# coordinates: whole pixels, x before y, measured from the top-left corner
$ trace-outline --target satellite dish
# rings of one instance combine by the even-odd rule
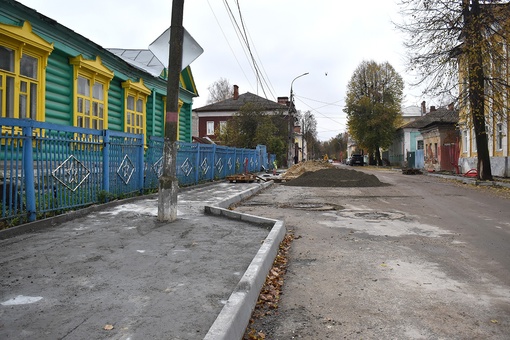
[[[181,71],[191,64],[195,59],[203,53],[203,49],[184,28],[183,46],[182,65]],[[160,35],[154,42],[149,45],[149,49],[167,69],[168,67],[169,54],[170,32],[171,28],[168,28],[165,32]]]

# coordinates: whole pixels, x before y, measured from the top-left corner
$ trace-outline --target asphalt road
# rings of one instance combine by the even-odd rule
[[[500,197],[489,190],[425,175],[403,175],[399,172],[355,168],[372,174],[392,186],[371,188],[317,188],[276,185],[251,198],[238,207],[238,211],[286,221],[286,227],[296,234],[289,255],[289,263],[278,311],[271,315],[256,321],[255,328],[265,333],[268,339],[510,339],[510,199]]]

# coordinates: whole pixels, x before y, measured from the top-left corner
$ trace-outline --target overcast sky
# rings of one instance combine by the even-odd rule
[[[296,80],[293,85],[296,107],[301,112],[312,111],[318,123],[318,139],[325,141],[346,130],[346,117],[343,111],[346,86],[356,67],[364,60],[373,60],[380,63],[388,60],[406,81],[413,81],[406,73],[402,37],[391,22],[400,20],[396,0],[375,0],[353,1],[331,0],[239,0],[242,17],[248,35],[251,49],[265,79],[263,92],[231,20],[224,0],[185,0],[184,17],[184,27],[203,48],[205,52],[190,65],[200,97],[194,100],[194,108],[205,106],[209,94],[208,87],[220,78],[225,78],[233,85],[238,85],[241,93],[250,92],[275,101],[280,96],[289,96],[292,79],[306,72],[310,74]],[[18,0],[23,4],[53,19],[105,48],[124,48],[145,49],[170,25],[172,0]],[[416,89],[411,89],[406,82],[406,98],[404,106],[417,105],[423,100]],[[240,26],[239,12],[236,1],[228,0],[228,4]]]

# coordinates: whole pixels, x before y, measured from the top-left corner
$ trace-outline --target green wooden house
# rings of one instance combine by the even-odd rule
[[[13,0],[0,0],[0,117],[30,119],[63,125],[96,129],[106,129],[160,137],[164,137],[164,120],[166,109],[166,70],[156,58],[150,58],[150,50],[136,50],[106,49],[40,13]],[[186,142],[192,142],[192,100],[198,95],[190,68],[186,67],[181,73],[179,101],[180,107],[178,140]]]

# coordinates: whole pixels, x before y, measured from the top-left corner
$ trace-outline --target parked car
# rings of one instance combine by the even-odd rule
[[[352,155],[349,162],[349,165],[353,166],[356,165],[363,166],[364,164],[364,156],[362,155]]]

